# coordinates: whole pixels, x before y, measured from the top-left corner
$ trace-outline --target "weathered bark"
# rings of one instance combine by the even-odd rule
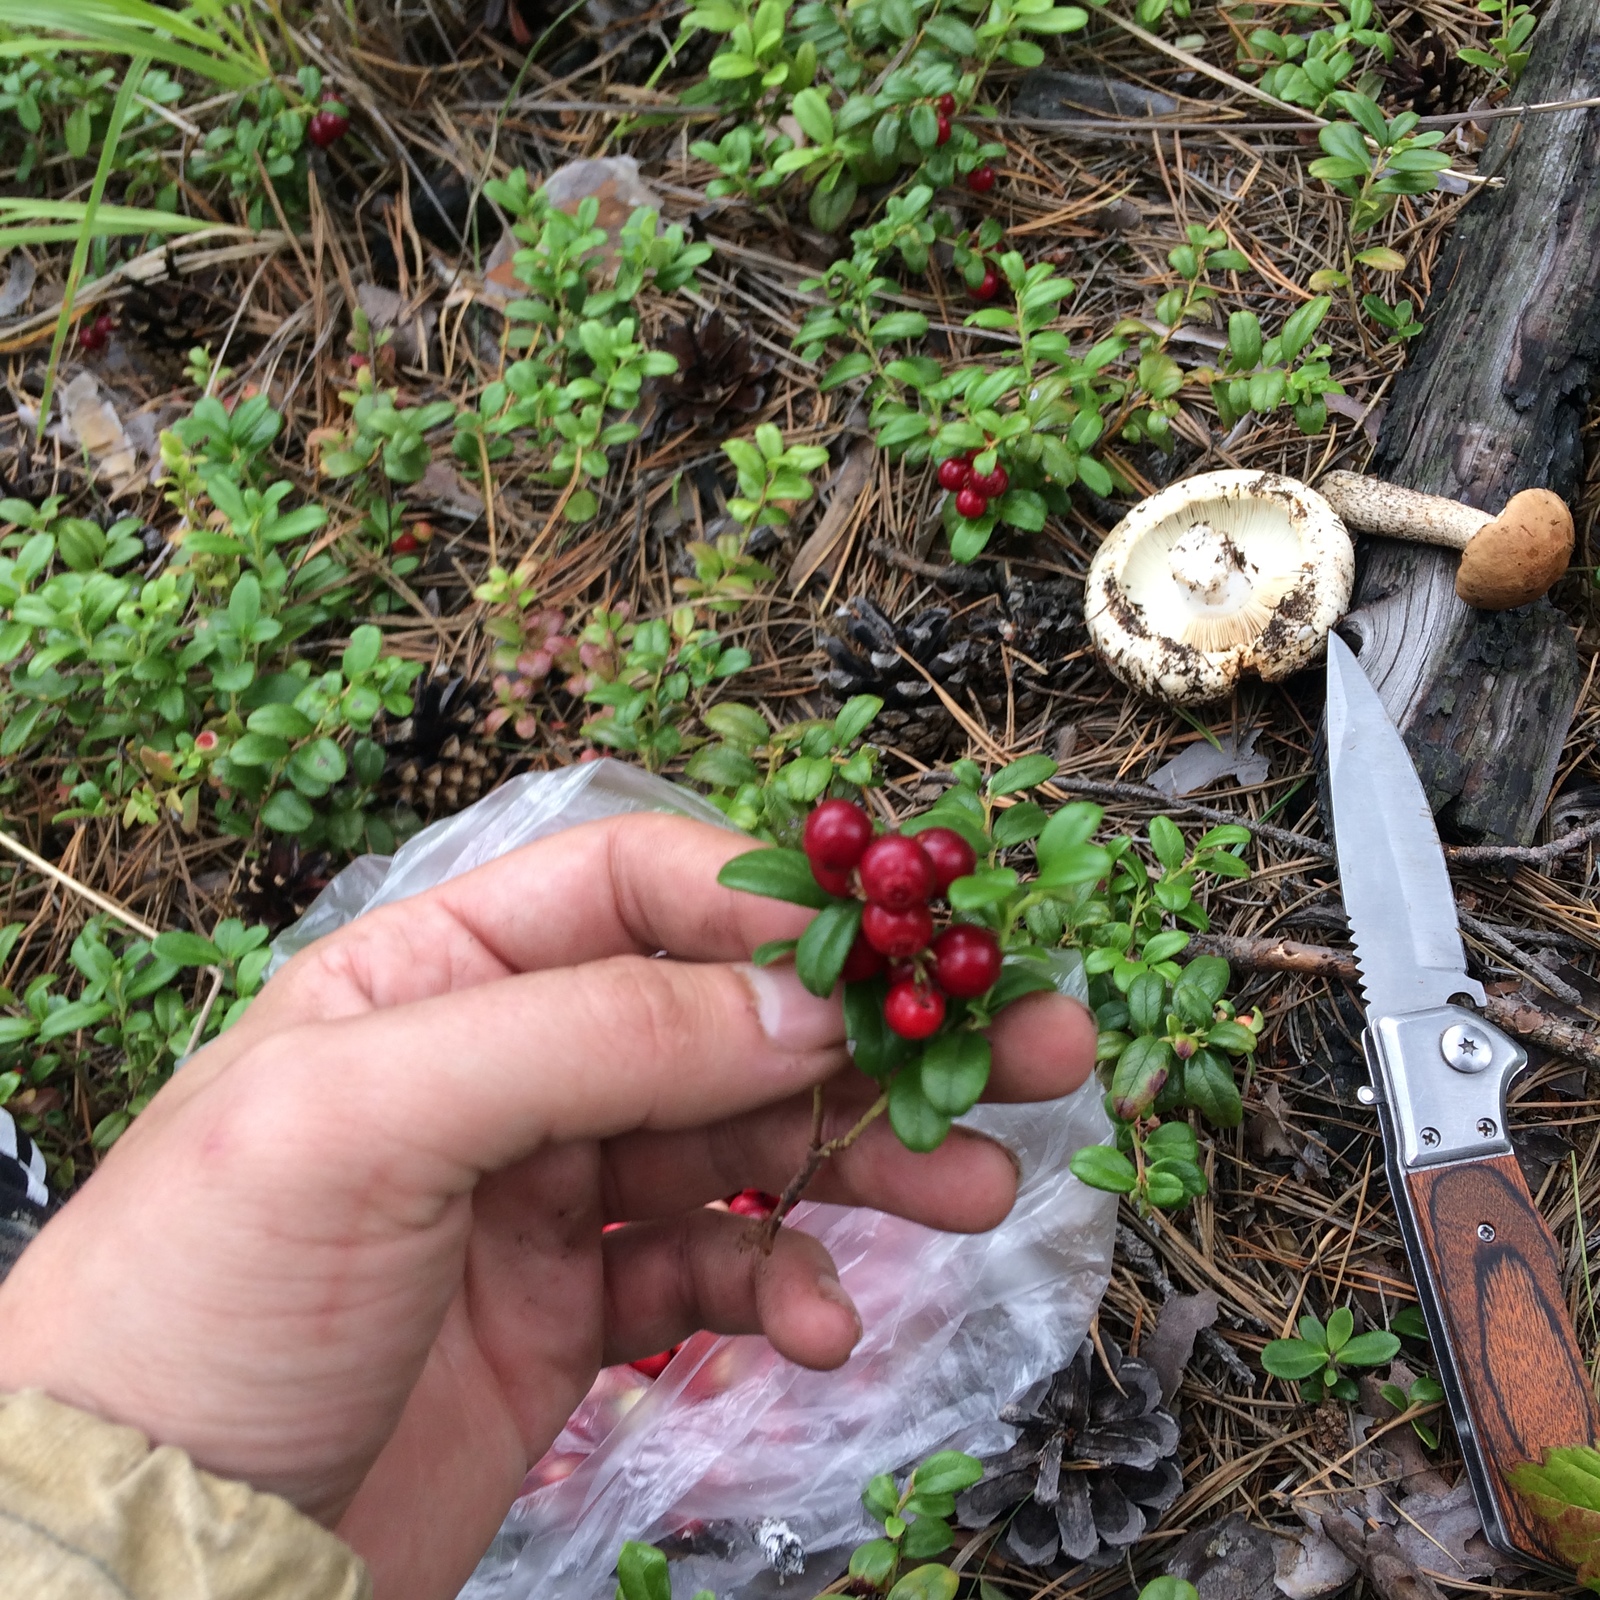
[[[1371,471],[1394,482],[1497,511],[1514,491],[1544,486],[1573,502],[1582,473],[1580,426],[1600,369],[1600,109],[1539,114],[1496,122],[1480,168],[1505,180],[1467,206],[1439,266],[1424,318],[1429,328],[1394,391]],[[1572,629],[1548,600],[1502,614],[1473,611],[1453,592],[1457,557],[1422,545],[1366,540],[1349,627],[1361,642],[1361,660],[1407,741],[1440,822],[1458,836],[1504,843],[1530,840],[1547,800],[1581,680]],[[1555,0],[1543,17],[1517,99],[1525,104],[1600,95],[1600,0]]]

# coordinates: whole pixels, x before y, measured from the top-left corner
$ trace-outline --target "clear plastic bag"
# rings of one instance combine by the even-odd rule
[[[874,1211],[802,1202],[791,1221],[825,1243],[862,1315],[865,1336],[847,1364],[832,1374],[807,1371],[779,1358],[761,1338],[695,1335],[653,1383],[627,1368],[604,1371],[547,1456],[535,1466],[495,1545],[461,1595],[466,1600],[601,1600],[613,1592],[615,1553],[626,1538],[664,1541],[683,1554],[673,1564],[674,1593],[762,1594],[805,1563],[806,1592],[814,1592],[843,1568],[853,1545],[871,1532],[858,1495],[867,1478],[948,1446],[993,1454],[1013,1435],[996,1415],[1003,1404],[1066,1361],[1079,1346],[1109,1279],[1116,1197],[1082,1186],[1067,1170],[1072,1152],[1109,1134],[1094,1081],[1075,1095],[1047,1105],[979,1106],[964,1121],[1005,1142],[1023,1167],[1018,1199],[1010,1217],[986,1235],[947,1235]],[[672,811],[720,824],[725,819],[698,796],[621,763],[605,760],[562,771],[524,776],[414,837],[391,859],[366,857],[344,870],[273,948],[279,960],[365,911],[414,894],[564,827],[629,810]],[[1082,964],[1063,956],[1057,986],[1084,999]]]

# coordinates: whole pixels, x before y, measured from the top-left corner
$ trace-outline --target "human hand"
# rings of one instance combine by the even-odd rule
[[[763,1334],[790,1360],[824,1369],[844,1362],[861,1328],[824,1249],[807,1235],[784,1229],[770,1256],[753,1247],[760,1225],[705,1206],[735,1189],[781,1189],[810,1143],[812,1086],[825,1082],[830,1126],[848,1127],[876,1092],[848,1063],[840,1005],[808,996],[790,970],[744,965],[756,944],[798,934],[810,912],[718,888],[715,873],[747,840],[682,819],[638,815],[575,828],[354,924],[303,952],[269,983],[242,1020],[164,1088],[0,1287],[0,1389],[33,1388],[182,1448],[208,1470],[278,1493],[335,1528],[369,1560],[380,1600],[453,1596],[497,1528],[529,1465],[545,1451],[602,1366],[656,1352],[698,1328]],[[938,1228],[976,1232],[998,1223],[1015,1198],[1015,1164],[998,1144],[959,1129],[933,1154],[911,1155],[880,1120],[816,1179],[814,1198],[891,1210]],[[1036,994],[1009,1007],[996,1024],[990,1099],[1051,1099],[1079,1085],[1093,1062],[1094,1024],[1075,1002]]]

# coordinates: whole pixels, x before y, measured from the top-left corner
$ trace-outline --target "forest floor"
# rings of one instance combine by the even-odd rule
[[[1371,1114],[1356,1104],[1362,1021],[1336,879],[1316,803],[1321,674],[1242,686],[1232,702],[1186,714],[1126,691],[1096,658],[1082,624],[1081,581],[1095,548],[1133,500],[1182,475],[1235,466],[1303,478],[1365,462],[1408,345],[1360,303],[1364,292],[1422,307],[1455,215],[1471,202],[1484,127],[1464,114],[1505,94],[1455,53],[1493,28],[1458,0],[1398,6],[1378,21],[1395,52],[1355,49],[1388,116],[1414,107],[1445,131],[1454,182],[1392,202],[1378,227],[1353,239],[1350,202],[1308,174],[1321,120],[1240,76],[1243,11],[1129,19],[1108,8],[1046,44],[1049,70],[1075,74],[1052,111],[1036,69],[996,62],[983,86],[995,186],[940,191],[957,233],[997,218],[1007,248],[1075,280],[1054,324],[1078,356],[1133,319],[1132,349],[1163,295],[1195,279],[1170,261],[1195,227],[1221,234],[1253,269],[1210,272],[1218,300],[1158,340],[1182,377],[1165,452],[1113,428],[1095,448],[1111,492],[1080,481],[1037,530],[999,529],[971,563],[953,561],[933,469],[878,447],[860,382],[818,387],[841,346],[810,359],[795,342],[847,233],[821,233],[789,188],[708,196],[716,170],[690,148],[740,119],[676,97],[705,76],[708,34],[667,63],[682,7],[598,0],[544,17],[504,9],[401,1],[276,19],[273,50],[348,108],[350,131],[321,149],[299,135],[240,150],[238,93],[173,72],[177,94],[135,101],[130,165],[116,168],[107,199],[146,205],[166,185],[202,231],[102,239],[89,252],[59,361],[51,354],[73,241],[45,238],[12,251],[0,335],[13,410],[0,423],[0,488],[58,542],[55,571],[85,581],[44,620],[19,599],[26,526],[0,541],[0,811],[13,854],[0,858],[0,1091],[49,1153],[58,1187],[78,1184],[182,1054],[258,982],[260,940],[289,924],[348,857],[459,809],[513,774],[570,764],[598,750],[570,659],[592,688],[641,645],[621,630],[688,605],[749,667],[692,687],[672,739],[623,755],[681,775],[718,700],[755,706],[773,728],[832,714],[850,693],[879,696],[877,810],[888,820],[928,804],[963,757],[990,768],[1041,750],[1059,763],[1052,794],[1104,803],[1110,825],[1246,823],[1250,877],[1205,890],[1213,936],[1231,941],[1240,1003],[1266,1013],[1238,1127],[1202,1139],[1209,1193],[1155,1223],[1129,1211],[1098,1331],[1137,1352],[1170,1295],[1215,1294],[1217,1340],[1200,1342],[1181,1387],[1183,1494],[1132,1557],[1138,1574],[1157,1573],[1186,1534],[1232,1516],[1287,1529],[1337,1491],[1460,1479],[1451,1435],[1429,1452],[1402,1426],[1387,1457],[1356,1442],[1348,1407],[1310,1408],[1258,1358],[1304,1312],[1348,1303],[1379,1329],[1415,1300]],[[601,226],[641,199],[710,250],[691,284],[636,293],[637,341],[680,355],[677,380],[646,379],[634,437],[613,442],[600,472],[548,481],[553,438],[532,425],[507,456],[452,451],[449,427],[504,371],[513,264],[484,181],[604,156],[638,163]],[[127,660],[94,653],[112,612],[94,613],[98,580],[145,583],[147,607],[129,626],[147,660],[189,649],[206,604],[242,632],[274,616],[281,630],[238,647],[260,676],[340,670],[335,710],[287,730],[300,775],[254,809],[206,776],[207,728],[238,741],[216,649],[154,712],[127,687]],[[1595,847],[1458,863],[1469,959],[1491,989],[1583,1026],[1600,1023]],[[1570,1306],[1586,1355],[1600,1346],[1586,1251],[1600,1211],[1600,1102],[1585,1064],[1540,1055],[1513,1095],[1524,1170],[1570,1266]],[[1223,422],[1202,369],[1222,361],[1232,312],[1252,311],[1269,333],[1325,290],[1329,406],[1308,434],[1285,404]],[[1590,474],[1573,573],[1558,591],[1588,673],[1542,839],[1600,817],[1596,614],[1588,543],[1600,490]],[[927,319],[916,350],[947,367],[998,365],[1016,340],[966,322],[977,306],[945,246],[923,276],[893,269],[881,303]],[[765,423],[827,456],[788,521],[743,534],[725,441]],[[70,149],[71,84],[43,103],[43,131],[0,127],[13,193],[84,200],[94,160]],[[1258,773],[1170,799],[1148,782],[1185,748],[1253,739]],[[240,417],[256,396],[283,419],[263,440],[196,428],[159,473],[158,434],[196,413],[202,386]],[[987,1574],[1010,1595],[1090,1596],[1126,1593],[1131,1569],[1041,1577],[994,1558]],[[271,547],[272,512],[251,503],[220,517],[201,468],[327,513]],[[1503,1596],[1560,1591],[1555,1580],[1462,1568],[1442,1539],[1432,1573],[1445,1592]],[[97,554],[66,562],[75,517],[139,547],[108,577]],[[419,429],[364,433],[351,404],[366,374]],[[1325,973],[1272,971],[1263,949],[1280,938],[1337,952]],[[193,557],[164,635],[151,590],[187,533]],[[743,583],[689,548],[728,536],[770,571]],[[149,935],[194,934],[146,989]],[[26,663],[55,646],[72,686],[51,694]],[[192,530],[245,526],[238,550],[196,548]],[[879,218],[885,189],[864,186],[850,227]],[[1393,251],[1399,271],[1353,267],[1351,248]],[[1346,17],[1332,6],[1294,11],[1301,33]],[[122,61],[92,99],[102,130]],[[580,489],[596,498],[588,521],[563,516]],[[358,627],[380,630],[382,662],[367,660]],[[1404,1360],[1429,1371],[1426,1343],[1409,1340]],[[1119,422],[1136,395],[1098,402]],[[385,709],[338,699],[365,686]]]

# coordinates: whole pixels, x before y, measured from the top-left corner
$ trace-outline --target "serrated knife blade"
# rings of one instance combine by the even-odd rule
[[[1335,846],[1345,908],[1350,924],[1369,1017],[1398,1016],[1445,1004],[1462,993],[1481,1004],[1485,997],[1481,985],[1467,975],[1455,901],[1432,812],[1406,746],[1354,654],[1335,633],[1328,634],[1326,719]]]

